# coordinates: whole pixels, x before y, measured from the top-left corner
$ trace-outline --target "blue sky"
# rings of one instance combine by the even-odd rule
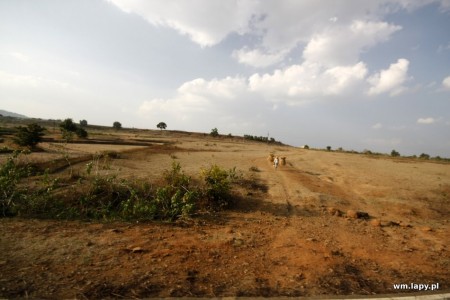
[[[235,0],[147,1],[103,0],[43,1],[0,0],[0,108],[33,117],[86,119],[91,124],[111,125],[118,120],[126,127],[153,128],[161,121],[168,123],[168,129],[208,132],[216,126],[220,133],[268,135],[294,146],[307,144],[311,146],[390,152],[393,148],[405,155],[425,153],[450,157],[450,26],[450,1],[419,1],[401,0],[365,1],[353,0],[341,1]]]

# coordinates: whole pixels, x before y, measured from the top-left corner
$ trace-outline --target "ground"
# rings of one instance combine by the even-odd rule
[[[172,160],[178,161],[189,176],[197,177],[200,169],[214,163],[227,169],[235,167],[246,178],[252,178],[255,184],[248,188],[238,187],[236,191],[237,202],[230,210],[199,215],[173,222],[127,222],[71,221],[13,218],[0,218],[0,297],[65,298],[118,298],[188,296],[294,296],[404,293],[413,291],[393,290],[393,284],[408,283],[439,283],[440,290],[450,289],[450,252],[448,248],[450,237],[450,165],[436,162],[302,149],[223,137],[217,138],[161,131],[135,131],[126,133],[111,132],[106,137],[126,142],[119,144],[61,144],[49,142],[42,144],[44,151],[31,154],[26,160],[43,163],[61,156],[61,151],[72,158],[81,157],[103,150],[120,152],[120,158],[111,160],[109,168],[97,172],[110,173],[118,172],[125,177],[136,177],[151,181],[158,180],[164,169],[169,169]],[[270,153],[286,157],[287,164],[275,169],[268,159]],[[75,172],[83,170],[87,161],[74,159],[71,167]]]

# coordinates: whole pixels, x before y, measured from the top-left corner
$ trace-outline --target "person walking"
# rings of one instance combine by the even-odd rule
[[[274,160],[274,165],[275,171],[277,168],[279,163],[279,159],[277,156]]]

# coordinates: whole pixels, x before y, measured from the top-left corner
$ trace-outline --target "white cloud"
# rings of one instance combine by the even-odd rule
[[[24,75],[19,75],[6,72],[0,70],[0,86],[11,88],[43,88],[41,89],[50,88],[60,88],[65,89],[69,87],[68,83],[52,79],[45,78],[40,76]]]
[[[245,1],[199,0],[186,1],[166,0],[155,0],[151,1],[139,0],[130,1],[124,0],[107,0],[124,11],[140,15],[153,25],[169,27],[188,37],[202,47],[214,46],[233,33],[252,36],[257,42],[248,49],[234,50],[233,55],[239,62],[257,67],[265,67],[279,62],[297,47],[308,43],[305,60],[316,60],[326,58],[326,62],[343,65],[358,63],[358,54],[379,43],[387,41],[394,32],[398,31],[401,27],[380,21],[387,15],[401,9],[412,10],[429,3],[425,1],[390,0],[372,1],[348,0],[344,2],[340,1],[312,0],[297,1],[285,0],[249,0]]]
[[[372,128],[373,129],[381,129],[383,127],[381,123],[377,123],[373,125]]]
[[[401,29],[401,27],[382,22],[369,22],[358,20],[352,22],[349,26],[343,27],[335,27],[332,29],[313,36],[305,48],[303,55],[304,59],[311,62],[316,62],[330,66],[346,64],[351,64],[357,62],[361,53],[371,47],[381,42],[385,42],[395,32]]]
[[[267,53],[263,53],[260,49],[256,49],[250,50],[245,47],[238,50],[233,51],[232,56],[236,59],[241,63],[256,67],[267,67],[274,64],[279,62],[283,59],[287,52]]]
[[[20,61],[26,63],[30,61],[30,58],[26,55],[20,52],[13,52],[9,54],[11,55],[11,56]]]
[[[257,1],[245,1],[199,0],[186,1],[168,0],[136,1],[120,0],[108,0],[124,11],[130,13],[134,13],[144,17],[147,21],[156,26],[164,26],[172,28],[176,30],[181,34],[188,35],[191,40],[203,47],[212,46],[220,42],[229,34],[233,32],[243,34],[249,31],[249,22],[256,8]]]
[[[332,95],[342,95],[349,92],[365,78],[367,71],[366,65],[360,62],[354,65],[346,66],[340,66],[328,69],[316,64],[307,62],[300,65],[294,65],[282,70],[278,69],[271,74],[254,74],[249,79],[249,87],[251,91],[259,93],[265,96],[272,101],[285,101],[291,104],[297,104],[302,102],[309,101],[314,98]]]
[[[368,82],[371,86],[368,92],[369,95],[376,95],[389,92],[391,96],[398,95],[406,89],[402,84],[408,79],[407,75],[409,63],[410,62],[406,59],[401,58],[396,63],[389,65],[391,66],[387,69],[379,72],[368,78]]]
[[[445,78],[444,78],[442,82],[442,85],[445,90],[450,90],[450,76],[449,76]]]
[[[435,123],[437,120],[431,117],[427,117],[429,118],[419,118],[417,121],[418,124],[426,124],[426,125]]]

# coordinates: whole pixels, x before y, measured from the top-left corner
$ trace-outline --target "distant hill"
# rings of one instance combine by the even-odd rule
[[[19,114],[7,111],[0,109],[0,115],[5,116],[6,116],[12,117],[25,119],[30,118],[24,115]]]

